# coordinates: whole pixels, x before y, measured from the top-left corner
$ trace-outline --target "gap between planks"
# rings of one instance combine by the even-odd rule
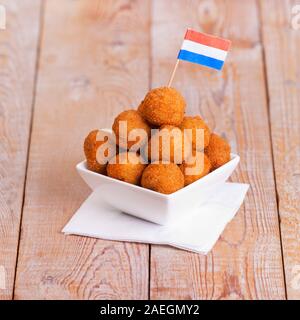
[[[18,264],[19,252],[21,238],[22,228],[22,224],[23,212],[25,200],[25,194],[27,179],[27,173],[29,161],[31,138],[33,124],[34,112],[34,107],[35,105],[37,88],[39,64],[40,61],[41,45],[43,33],[43,27],[45,7],[46,3],[42,0],[40,5],[39,20],[39,26],[38,43],[36,53],[36,57],[35,70],[33,87],[31,112],[30,125],[28,142],[27,151],[26,163],[25,172],[25,178],[23,188],[23,195],[21,211],[19,229],[19,234],[17,250],[14,276],[13,285],[12,300],[14,300],[15,291],[16,277]]]
[[[260,4],[260,0],[256,0],[256,4],[259,17],[259,35],[262,48],[263,71],[263,75],[265,86],[266,98],[268,117],[268,125],[270,144],[272,163],[273,172],[275,189],[276,201],[277,212],[278,220],[278,225],[280,241],[281,253],[282,261],[283,277],[285,289],[285,299],[287,299],[287,286],[285,272],[284,256],[282,238],[281,226],[279,208],[279,201],[277,183],[276,172],[275,170],[274,151],[272,133],[271,125],[270,104],[270,93],[268,80],[267,73],[266,56],[265,49],[262,26],[263,27],[262,13],[262,9]]]

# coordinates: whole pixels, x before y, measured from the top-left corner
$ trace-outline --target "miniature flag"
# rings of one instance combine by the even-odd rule
[[[223,69],[222,68],[231,44],[231,41],[202,33],[200,33],[190,29],[188,29],[185,36],[181,49],[178,55],[178,59],[187,61],[195,63],[219,70]]]

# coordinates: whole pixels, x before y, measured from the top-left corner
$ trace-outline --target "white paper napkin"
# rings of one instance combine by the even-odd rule
[[[224,183],[218,190],[214,196],[206,203],[200,206],[198,210],[189,215],[186,211],[182,213],[182,219],[166,226],[158,225],[121,212],[105,204],[99,195],[97,190],[93,192],[78,210],[62,231],[64,234],[73,234],[111,240],[137,242],[168,245],[194,252],[206,254],[210,251],[218,239],[227,224],[235,215],[242,203],[249,187],[247,184],[231,183]]]

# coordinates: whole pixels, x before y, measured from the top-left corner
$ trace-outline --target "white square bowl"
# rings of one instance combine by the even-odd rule
[[[82,178],[90,187],[93,190],[100,188],[103,201],[112,207],[121,211],[135,216],[158,224],[165,225],[170,222],[178,220],[179,217],[191,213],[210,198],[214,194],[218,187],[228,179],[239,163],[240,157],[235,154],[231,154],[231,160],[221,167],[213,171],[204,177],[185,187],[169,195],[163,194],[102,175],[88,170],[86,165],[86,161],[79,163],[76,168]]]

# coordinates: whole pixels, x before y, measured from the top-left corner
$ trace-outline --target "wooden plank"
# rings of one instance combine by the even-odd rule
[[[299,196],[300,184],[300,111],[299,107],[300,101],[300,68],[299,64],[300,44],[300,30],[293,29],[293,17],[295,22],[300,21],[299,17],[292,15],[292,9],[298,1],[277,1],[261,1],[263,35],[269,93],[270,99],[270,119],[277,189],[281,227],[281,233],[288,299],[300,299],[300,241],[299,237],[300,231],[300,200]]]
[[[35,74],[40,22],[40,0],[30,0],[21,1],[14,0],[2,0],[1,5],[6,9],[6,30],[0,30],[0,182],[0,300],[12,298],[19,233],[23,196],[28,146],[33,98],[35,82]]]
[[[180,1],[163,1],[155,0],[153,7],[153,47],[152,56],[153,66],[152,71],[153,87],[166,85],[185,32],[187,27],[228,38],[233,40],[233,46],[223,71],[219,73],[192,64],[181,62],[173,85],[182,91],[187,100],[189,113],[200,113],[215,131],[226,136],[230,141],[232,147],[241,157],[241,162],[232,180],[251,184],[245,203],[236,217],[228,226],[211,253],[206,256],[189,253],[167,247],[151,246],[151,299],[278,299],[285,298],[285,294],[277,209],[270,144],[266,96],[263,67],[262,50],[259,34],[259,15],[255,1],[189,1],[189,6]]]
[[[74,236],[65,236],[59,232],[90,191],[79,178],[75,170],[75,165],[83,159],[82,143],[85,136],[91,129],[110,126],[115,115],[126,108],[136,107],[149,87],[148,72],[149,53],[148,46],[149,22],[147,2],[139,0],[133,3],[123,0],[110,2],[104,1],[65,0],[61,1],[48,1],[46,6],[42,52],[37,91],[28,173],[15,292],[15,299],[142,299],[148,297],[148,265],[149,245],[112,242]]]

